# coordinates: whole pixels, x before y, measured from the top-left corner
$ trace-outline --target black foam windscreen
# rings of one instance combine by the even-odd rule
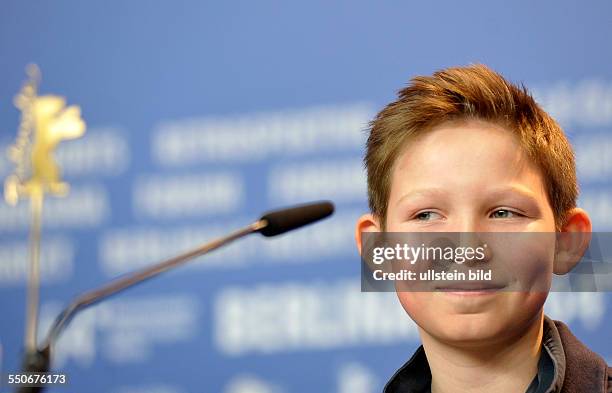
[[[259,220],[267,220],[267,225],[258,231],[263,235],[269,237],[278,235],[294,229],[296,229],[330,216],[334,211],[334,206],[332,202],[328,201],[320,201],[277,210],[265,213]]]

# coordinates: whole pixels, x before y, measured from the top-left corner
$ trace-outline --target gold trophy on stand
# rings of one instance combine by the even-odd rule
[[[35,65],[29,65],[27,69],[28,79],[14,100],[15,105],[21,112],[21,120],[16,141],[8,150],[9,159],[15,164],[15,170],[6,180],[4,186],[4,194],[6,202],[15,206],[20,199],[29,198],[31,215],[29,263],[27,287],[26,321],[24,338],[25,354],[24,371],[45,371],[46,366],[40,364],[37,348],[37,335],[40,277],[40,248],[43,204],[45,195],[64,196],[68,194],[69,185],[61,179],[61,171],[53,155],[55,149],[60,141],[81,137],[85,132],[86,126],[81,117],[80,108],[74,105],[67,106],[64,98],[53,95],[38,96],[38,85],[41,79],[40,69]]]

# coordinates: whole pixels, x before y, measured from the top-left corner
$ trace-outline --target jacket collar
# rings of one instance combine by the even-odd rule
[[[554,377],[550,387],[548,388],[547,393],[557,392],[561,392],[562,387],[565,379],[566,359],[565,353],[559,332],[553,320],[545,316],[544,321],[544,327],[543,334],[542,349],[546,351],[552,360],[554,367]]]

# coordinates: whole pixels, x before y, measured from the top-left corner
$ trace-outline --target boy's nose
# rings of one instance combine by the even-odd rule
[[[470,233],[479,232],[485,231],[483,223],[478,219],[474,217],[465,215],[467,216],[458,217],[452,226],[452,232]]]

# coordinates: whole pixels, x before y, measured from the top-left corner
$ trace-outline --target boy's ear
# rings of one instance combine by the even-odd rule
[[[557,238],[555,261],[553,270],[555,274],[560,275],[566,274],[573,269],[580,260],[589,246],[591,239],[592,226],[591,221],[587,213],[583,209],[575,208],[568,213],[567,218]]]
[[[381,232],[380,223],[377,217],[371,214],[365,214],[358,218],[355,229],[355,238],[357,247],[360,255],[361,255],[362,245],[362,232]]]

